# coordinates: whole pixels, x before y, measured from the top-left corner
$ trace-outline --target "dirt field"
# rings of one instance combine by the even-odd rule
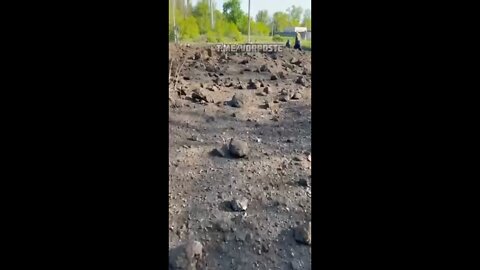
[[[225,54],[203,47],[172,46],[170,48],[170,75],[169,94],[170,98],[169,173],[169,213],[170,269],[311,269],[311,233],[308,225],[311,220],[311,72],[310,53],[287,49],[277,53],[231,53]]]

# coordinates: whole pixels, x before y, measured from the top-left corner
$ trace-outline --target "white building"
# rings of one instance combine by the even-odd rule
[[[311,38],[311,34],[306,27],[287,27],[289,28],[285,28],[283,33],[281,34],[285,36],[290,36],[295,37],[296,33],[300,33],[301,38],[305,40],[306,39],[310,40]]]

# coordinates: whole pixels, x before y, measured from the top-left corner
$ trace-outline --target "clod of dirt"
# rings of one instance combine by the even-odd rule
[[[261,87],[259,82],[257,81],[252,80],[254,79],[250,79],[247,86],[248,89],[257,89]]]
[[[172,256],[170,259],[170,265],[171,269],[181,270],[192,269],[197,269],[197,263],[202,259],[203,253],[203,246],[200,242],[196,241],[190,241],[184,245],[185,246],[180,247],[176,254],[172,254]]]
[[[266,100],[264,102],[263,108],[266,109],[273,109],[274,105],[274,103],[270,101]]]
[[[228,146],[225,145],[219,148],[215,148],[217,149],[212,150],[211,154],[215,156],[221,157],[225,157],[227,156],[229,151]]]
[[[267,86],[267,88],[266,86],[263,90],[263,92],[267,94],[271,93],[271,88]]]
[[[207,91],[208,90],[213,92],[221,90],[220,89],[218,86],[215,85],[207,87]]]
[[[231,207],[233,211],[237,211],[238,212],[242,211],[246,211],[248,206],[248,199],[244,197],[240,198],[236,198],[231,201]]]
[[[267,94],[265,92],[261,91],[262,92],[258,92],[257,95],[260,96],[267,96]]]
[[[211,102],[214,100],[210,98],[209,98],[203,90],[204,89],[198,88],[196,89],[194,89],[191,96],[194,101],[200,101]]]
[[[308,222],[308,223],[301,225],[295,229],[294,233],[294,237],[297,242],[302,244],[311,245],[311,222]]]
[[[297,100],[301,99],[302,98],[302,94],[298,91],[297,91],[293,94],[292,99]]]
[[[295,82],[298,84],[305,86],[306,86],[307,82],[306,84],[306,80],[303,76],[299,76]]]
[[[221,54],[220,59],[221,60],[228,60],[228,54],[225,52]]]
[[[268,69],[267,64],[266,66],[265,64],[261,66],[259,70],[261,71],[259,72],[263,72],[268,71]]]
[[[245,89],[248,88],[241,83],[238,83],[237,87],[235,88],[243,90],[241,89]]]
[[[230,100],[230,105],[233,107],[241,108],[247,106],[248,104],[248,96],[244,93],[238,93],[233,96],[231,102]]]
[[[241,61],[240,64],[247,64],[249,62],[248,59],[245,59]]]
[[[232,138],[229,145],[229,150],[230,154],[234,157],[240,158],[244,157],[248,155],[249,151],[248,143],[244,141],[237,139]]]
[[[308,187],[308,183],[307,180],[302,178],[302,180],[301,178],[298,182],[298,184],[303,187]]]
[[[294,57],[293,57],[290,62],[291,64],[300,65],[302,63],[301,60],[297,59]]]
[[[211,65],[207,65],[206,67],[206,71],[209,72],[216,72],[217,70],[217,68],[215,66]]]
[[[291,97],[291,95],[290,91],[286,89],[282,89],[280,93],[281,96],[280,96],[279,100],[285,102],[289,101]]]
[[[193,60],[197,60],[201,59],[201,53],[200,52],[196,52],[194,55]]]
[[[302,161],[303,159],[303,158],[299,156],[296,156],[292,159],[295,161]]]
[[[271,78],[271,80],[276,80],[279,78],[275,75],[272,75]]]

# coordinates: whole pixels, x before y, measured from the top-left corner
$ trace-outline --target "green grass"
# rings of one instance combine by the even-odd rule
[[[261,36],[253,35],[255,36],[251,36],[251,42],[254,43],[263,43],[282,44],[286,44],[287,40],[290,39],[290,44],[293,46],[295,39],[294,37],[281,37],[282,41],[280,42],[275,42],[272,40],[272,36]],[[205,34],[195,39],[186,39],[181,41],[181,43],[188,43],[195,44],[204,45],[208,44]],[[242,35],[244,36],[244,40],[243,42],[239,42],[235,41],[232,39],[224,38],[224,41],[219,43],[240,44],[242,44],[248,41],[248,36],[246,35]],[[302,42],[301,40],[302,48],[309,50],[311,50],[311,40],[303,40]]]

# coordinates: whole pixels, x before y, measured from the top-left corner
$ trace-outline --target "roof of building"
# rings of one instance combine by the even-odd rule
[[[287,29],[286,27],[284,31],[287,32],[304,32],[308,31],[307,28],[308,27],[288,27]]]

